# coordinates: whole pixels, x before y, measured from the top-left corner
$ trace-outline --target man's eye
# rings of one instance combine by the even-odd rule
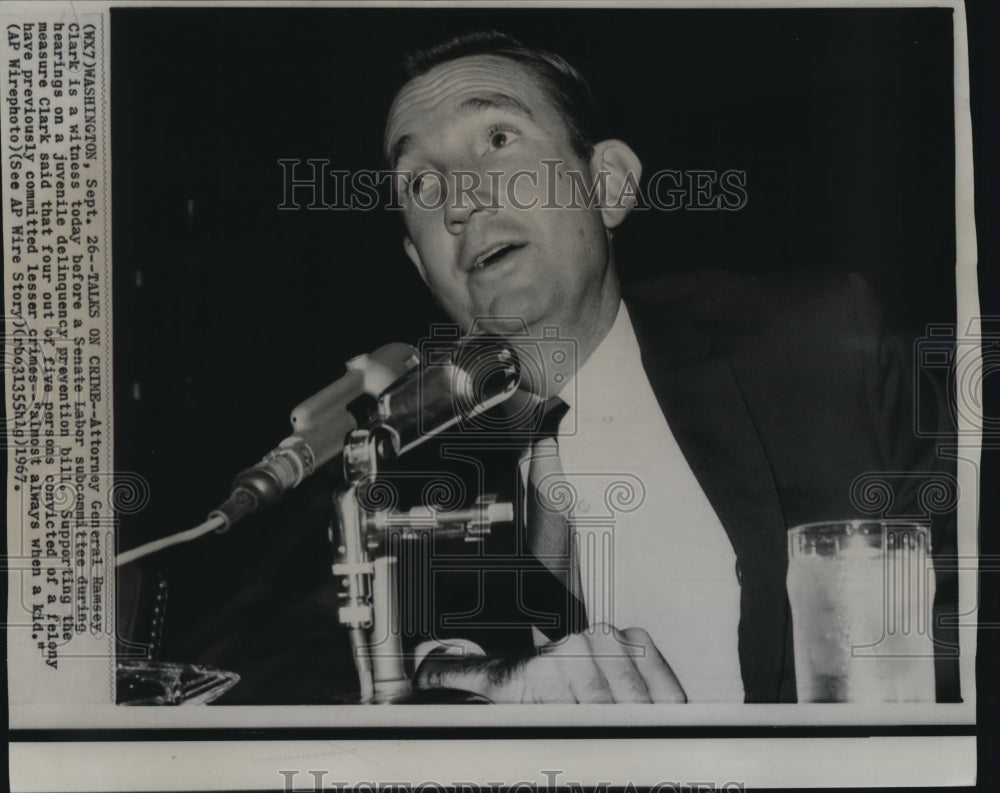
[[[412,175],[407,184],[407,192],[411,198],[419,198],[423,204],[429,201],[435,201],[441,187],[441,175],[434,171],[427,170]]]
[[[407,187],[407,191],[411,196],[419,194],[424,174],[420,173],[412,175],[408,181]]]
[[[521,131],[510,125],[495,125],[489,129],[488,134],[489,145],[491,149],[500,149],[508,145],[521,135]]]

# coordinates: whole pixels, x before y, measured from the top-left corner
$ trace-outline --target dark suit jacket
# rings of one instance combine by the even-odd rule
[[[931,505],[926,487],[944,486],[954,497],[954,462],[937,456],[933,440],[917,435],[916,392],[931,415],[920,417],[924,429],[935,419],[939,433],[946,433],[949,416],[937,384],[923,372],[914,372],[912,344],[884,333],[880,306],[861,277],[843,273],[752,277],[721,273],[702,273],[638,285],[628,303],[641,344],[646,371],[673,432],[733,543],[742,573],[740,652],[747,701],[794,700],[790,621],[785,592],[786,528],[805,522],[854,517],[932,517],[934,548],[954,552],[954,498]],[[957,699],[956,665],[945,663],[943,646],[938,678],[939,698]],[[954,580],[943,575],[938,587],[938,613],[955,599]],[[878,498],[877,482],[885,483],[892,498]],[[955,648],[955,636],[937,637]]]

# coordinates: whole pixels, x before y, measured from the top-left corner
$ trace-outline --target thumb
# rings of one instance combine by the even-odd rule
[[[506,688],[514,674],[515,668],[520,662],[516,659],[491,658],[486,656],[463,656],[449,655],[444,648],[433,651],[426,656],[414,677],[414,687],[418,689],[450,688],[472,692],[496,701],[496,697]]]

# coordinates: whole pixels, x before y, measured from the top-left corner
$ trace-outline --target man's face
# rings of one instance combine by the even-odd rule
[[[544,325],[559,325],[564,336],[572,336],[580,322],[593,315],[612,294],[617,306],[617,283],[609,261],[609,245],[600,209],[584,205],[583,193],[570,194],[571,172],[575,171],[581,186],[591,187],[591,163],[575,155],[562,117],[543,92],[533,74],[515,61],[495,56],[471,56],[444,63],[406,84],[396,97],[387,121],[386,144],[397,170],[413,174],[398,180],[408,234],[404,247],[439,302],[454,320],[466,328],[479,317],[486,329],[494,329],[488,317],[520,317],[535,332]]]

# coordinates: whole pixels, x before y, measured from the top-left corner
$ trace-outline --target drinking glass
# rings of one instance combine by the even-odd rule
[[[934,702],[934,648],[931,625],[934,584],[929,526],[925,523],[895,520],[848,520],[800,525],[789,529],[787,589],[793,616],[795,669],[799,702]]]

